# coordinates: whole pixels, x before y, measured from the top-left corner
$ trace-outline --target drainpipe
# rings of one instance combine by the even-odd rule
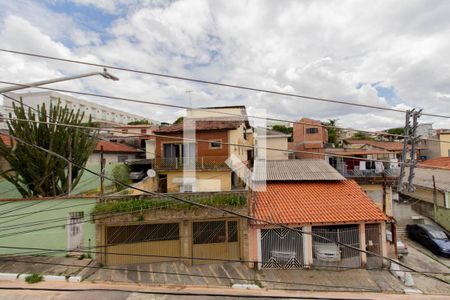
[[[392,240],[394,244],[394,253],[396,258],[398,258],[397,238],[396,225],[395,220],[392,221],[391,226]]]

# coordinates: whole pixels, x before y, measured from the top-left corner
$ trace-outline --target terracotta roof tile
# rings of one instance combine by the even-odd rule
[[[450,157],[436,157],[422,162],[418,165],[419,167],[432,168],[445,168],[450,170]]]
[[[3,134],[0,134],[0,138],[3,142],[5,145],[10,146],[10,138],[7,136]]]
[[[355,181],[351,180],[344,181],[324,182],[268,182],[265,191],[256,192],[254,209],[255,217],[279,223],[288,224],[329,223],[357,222],[374,221],[387,221],[388,219],[370,198],[361,189]]]
[[[95,151],[101,151],[101,146],[103,146],[103,150],[104,152],[125,153],[134,153],[141,152],[142,150],[123,144],[115,143],[107,141],[102,140],[98,142],[96,146]]]
[[[242,123],[242,121],[217,120],[211,121],[196,121],[196,131],[215,130],[229,130],[238,128]],[[160,133],[183,132],[183,123],[174,124],[169,126],[159,128],[153,131],[156,133]]]
[[[385,141],[365,140],[354,140],[348,139],[344,141],[349,144],[364,144],[368,145],[389,151],[402,151],[403,147],[403,143],[401,142],[389,142]],[[427,147],[419,146],[415,148],[418,150],[423,149]],[[410,147],[412,146],[408,145],[408,149],[412,148]]]

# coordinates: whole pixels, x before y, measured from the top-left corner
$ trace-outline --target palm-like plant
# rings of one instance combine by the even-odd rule
[[[30,108],[26,111],[23,104],[13,106],[15,118],[9,113],[11,120],[7,122],[10,135],[56,153],[73,161],[72,170],[72,188],[77,185],[84,171],[74,164],[84,166],[95,147],[97,130],[70,127],[58,125],[59,124],[81,125],[85,114],[66,107],[62,107],[59,102],[55,105],[50,104],[49,110],[43,103],[35,112]],[[46,196],[54,196],[66,194],[69,188],[68,163],[64,160],[37,148],[17,141],[11,138],[9,147],[0,138],[0,153],[10,165],[9,169],[1,173],[3,177],[14,185],[23,197]],[[87,124],[91,124],[91,118]]]

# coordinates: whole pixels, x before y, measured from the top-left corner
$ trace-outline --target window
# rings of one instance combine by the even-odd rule
[[[222,140],[214,140],[210,141],[210,149],[221,149],[222,147]]]
[[[214,221],[210,222],[193,222],[193,243],[196,244],[222,243],[226,241],[226,232],[225,221]]]
[[[126,162],[128,159],[128,155],[118,155],[118,162]]]
[[[125,226],[119,226],[107,227],[107,244],[132,243],[154,241],[179,240],[179,223],[169,223],[167,224],[148,224]]]
[[[306,134],[317,134],[318,132],[318,128],[314,127],[310,128],[306,128]]]
[[[140,130],[141,134],[146,134],[147,133],[147,129],[143,128]]]
[[[181,185],[180,186],[180,192],[193,192],[195,191],[194,186],[193,184],[183,184]]]
[[[193,244],[209,244],[213,243],[238,242],[238,225],[237,221],[221,221],[199,222],[193,222]]]

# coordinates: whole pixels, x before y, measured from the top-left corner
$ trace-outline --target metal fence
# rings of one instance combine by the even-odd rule
[[[303,268],[303,239],[301,233],[283,228],[277,228],[275,229],[261,229],[261,244],[262,264],[262,268],[279,268],[288,269]]]
[[[334,242],[330,242],[320,238],[319,236],[321,236],[331,240],[360,248],[359,229],[357,225],[351,225],[349,226],[333,226],[313,227],[311,231],[315,234],[313,237],[313,264],[315,267],[340,268],[346,269],[347,268],[357,268],[361,266],[360,252],[344,246],[341,246]]]
[[[199,156],[197,157],[180,157],[158,158],[154,159],[154,165],[156,169],[166,169],[170,170],[187,169],[225,169],[229,168],[226,163],[226,160],[229,158],[226,156]]]
[[[380,228],[380,224],[365,224],[366,246],[366,250],[380,255],[382,254]],[[383,264],[383,259],[375,255],[367,254],[367,269],[377,268],[381,268]]]

